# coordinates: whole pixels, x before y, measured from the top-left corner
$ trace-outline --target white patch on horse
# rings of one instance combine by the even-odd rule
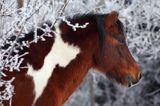
[[[57,33],[55,35],[55,41],[52,47],[50,52],[46,56],[44,60],[44,63],[41,69],[37,70],[34,70],[32,66],[33,65],[28,64],[28,71],[27,73],[28,75],[33,77],[34,85],[35,96],[33,104],[34,105],[39,97],[42,95],[43,91],[47,85],[48,81],[51,76],[53,72],[55,67],[57,64],[62,67],[66,67],[72,60],[76,58],[76,56],[80,53],[80,49],[77,47],[64,42],[61,37],[59,29],[59,27],[57,27],[56,30]]]

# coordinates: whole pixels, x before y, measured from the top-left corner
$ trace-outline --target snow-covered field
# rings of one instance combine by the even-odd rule
[[[57,18],[63,17],[72,17],[77,14],[100,13],[108,13],[114,10],[119,11],[120,16],[119,17],[124,24],[127,37],[128,45],[132,53],[138,62],[139,62],[142,69],[143,77],[139,84],[130,88],[124,88],[120,85],[114,82],[104,78],[99,74],[95,74],[96,72],[91,71],[87,76],[82,84],[73,95],[67,102],[64,106],[160,106],[160,100],[159,102],[160,94],[160,32],[160,0],[101,0],[38,0],[24,0],[25,2],[23,8],[17,10],[17,0],[1,0],[0,3],[0,48],[7,43],[12,45],[6,50],[0,49],[0,71],[0,75],[4,75],[1,71],[5,67],[9,67],[11,71],[16,69],[18,71],[20,63],[23,61],[21,56],[16,55],[11,57],[10,54],[12,51],[17,52],[15,48],[17,42],[7,42],[6,38],[7,39],[12,36],[16,36],[17,40],[19,35],[23,36],[27,32],[34,28],[38,28],[40,24],[46,21],[50,21],[54,23]],[[10,85],[12,81],[5,82],[0,79],[0,87],[5,84],[8,89],[3,92],[0,91],[0,101],[5,99],[10,100],[14,91],[13,86]],[[29,44],[25,42],[23,46],[27,46]],[[9,94],[1,95],[5,92]],[[36,33],[35,36],[36,39]]]

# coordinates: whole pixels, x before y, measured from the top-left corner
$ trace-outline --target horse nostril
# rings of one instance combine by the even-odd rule
[[[128,87],[131,87],[132,86],[132,82],[128,82]]]
[[[142,77],[142,75],[140,71],[139,76],[139,81]]]

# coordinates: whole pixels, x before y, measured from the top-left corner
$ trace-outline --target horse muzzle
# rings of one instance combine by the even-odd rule
[[[132,77],[134,76],[128,75],[126,78],[127,84],[124,84],[129,87],[130,87],[138,83],[139,81],[142,77],[141,71],[140,73],[139,73],[137,78]]]

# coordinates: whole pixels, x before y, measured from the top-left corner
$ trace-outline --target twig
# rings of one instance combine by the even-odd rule
[[[150,93],[148,93],[144,96],[151,96],[155,95],[160,92],[160,89],[158,89]]]
[[[66,0],[65,3],[64,7],[63,5],[62,7],[59,11],[58,13],[59,13],[56,19],[55,18],[55,22],[50,26],[53,27],[55,25],[58,20],[58,18],[62,16],[65,10],[65,9],[67,6],[69,2],[69,0]]]

